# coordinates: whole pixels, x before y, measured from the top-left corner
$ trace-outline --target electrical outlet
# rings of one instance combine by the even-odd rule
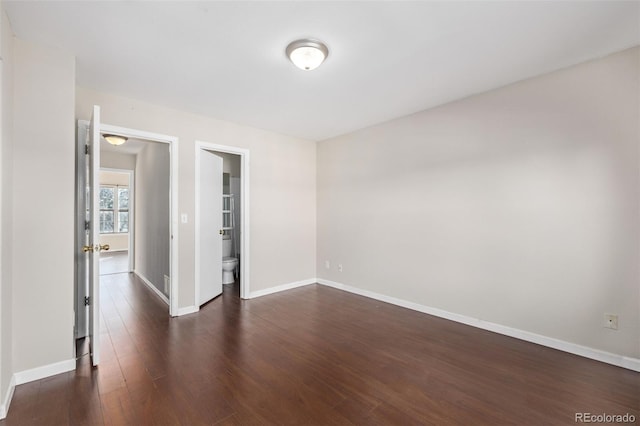
[[[338,271],[341,272],[343,271],[343,267],[342,264],[338,264]]]
[[[618,317],[617,315],[609,314],[605,314],[604,317],[604,327],[607,328],[615,330],[619,329],[618,328]]]
[[[330,262],[331,261],[327,260],[325,262],[325,267],[326,269],[330,269]]]

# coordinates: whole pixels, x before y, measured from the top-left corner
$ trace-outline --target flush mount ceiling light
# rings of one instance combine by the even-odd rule
[[[326,45],[318,40],[310,39],[302,39],[291,42],[286,49],[286,54],[295,66],[303,70],[312,70],[321,65],[328,55],[328,49]]]
[[[122,136],[106,134],[102,136],[111,144],[117,146],[124,144],[127,140],[127,138]]]

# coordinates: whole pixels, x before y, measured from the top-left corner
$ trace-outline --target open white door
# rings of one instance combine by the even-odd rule
[[[208,151],[200,150],[199,204],[200,254],[199,277],[200,287],[198,304],[202,305],[222,293],[222,206],[223,184],[222,178],[223,168],[223,162],[222,158]]]
[[[99,360],[100,320],[99,297],[99,254],[102,249],[108,250],[109,246],[101,247],[99,242],[100,233],[99,182],[98,176],[100,165],[100,106],[94,106],[89,131],[86,153],[86,179],[88,190],[86,202],[88,206],[89,225],[85,227],[88,234],[88,243],[83,249],[89,258],[88,273],[89,334],[92,364],[97,367]]]

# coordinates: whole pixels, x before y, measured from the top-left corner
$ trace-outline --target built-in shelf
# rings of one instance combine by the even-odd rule
[[[223,207],[222,214],[222,220],[223,230],[232,230],[233,228],[233,195],[231,194],[223,194],[222,207]]]

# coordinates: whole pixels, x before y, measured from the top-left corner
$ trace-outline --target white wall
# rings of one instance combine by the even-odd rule
[[[15,372],[74,359],[73,327],[74,323],[74,256],[75,126],[74,122],[75,68],[74,58],[65,52],[41,47],[16,39],[14,45],[14,111],[13,200],[13,356]]]
[[[13,36],[9,21],[4,9],[0,6],[0,55],[1,59],[0,68],[1,79],[0,94],[1,99],[0,106],[0,217],[0,406],[4,402],[13,372],[12,342],[13,336],[12,331],[13,323],[12,319],[13,311],[12,270],[12,239],[13,217],[12,213],[13,207],[13,169],[12,165],[13,147]]]
[[[170,276],[170,148],[169,144],[150,142],[137,154],[135,188],[135,236],[134,240],[135,248],[135,271],[145,278],[168,297],[170,292],[164,290],[164,276]]]
[[[106,168],[110,168],[130,170],[134,170],[136,163],[136,156],[132,154],[117,153],[108,151],[101,151],[100,156],[100,166]]]
[[[597,61],[590,62],[336,138],[318,144],[318,245],[317,268],[319,277],[396,298],[626,356],[640,357],[640,303],[638,279],[639,191],[638,168],[640,68],[638,47]],[[618,332],[603,328],[603,313],[619,314],[620,324]],[[324,261],[330,260],[333,268],[325,270]],[[337,272],[336,264],[343,263],[344,272]]]
[[[312,142],[252,128],[82,88],[77,88],[76,112],[79,119],[88,119],[93,104],[100,105],[104,123],[179,137],[179,211],[188,215],[188,223],[179,225],[179,307],[194,306],[194,211],[195,207],[194,188],[195,140],[250,149],[251,197],[251,290],[255,291],[315,277],[316,223],[316,145]]]
[[[129,233],[115,233],[113,234],[101,234],[98,242],[102,245],[109,244],[109,252],[128,251]]]
[[[99,173],[99,181],[100,185],[129,186],[129,174],[127,173],[118,172],[101,170]]]

